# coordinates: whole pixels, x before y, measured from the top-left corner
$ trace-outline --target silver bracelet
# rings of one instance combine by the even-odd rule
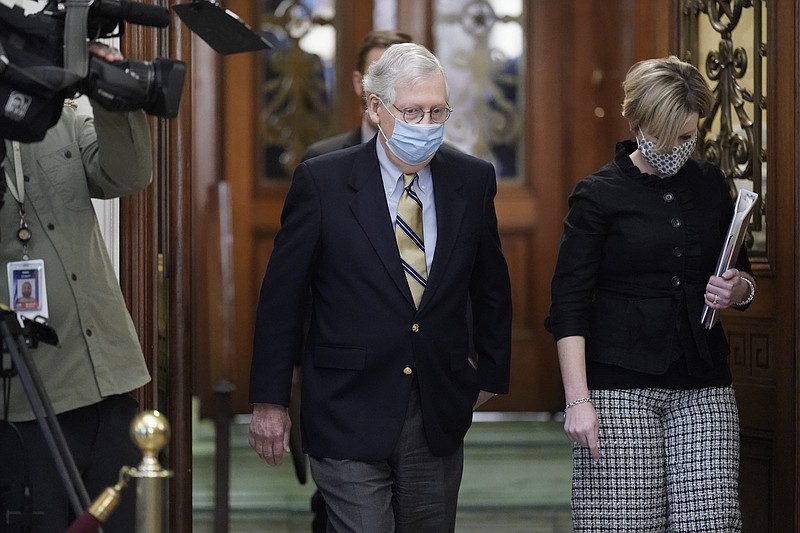
[[[572,401],[566,404],[564,411],[565,411],[574,406],[584,403],[588,402],[590,403],[592,402],[591,397],[586,397],[580,398]]]
[[[749,294],[745,299],[737,303],[733,303],[733,307],[742,307],[751,303],[754,299],[756,290],[754,283],[744,276],[739,277],[748,284],[750,289]]]

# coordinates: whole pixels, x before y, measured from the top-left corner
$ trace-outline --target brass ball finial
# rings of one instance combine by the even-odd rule
[[[169,442],[170,436],[170,428],[169,423],[166,417],[156,410],[142,411],[136,416],[131,424],[130,433],[132,439],[139,449],[146,455],[155,455]]]

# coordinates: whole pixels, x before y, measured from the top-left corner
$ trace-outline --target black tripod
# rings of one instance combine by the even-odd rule
[[[90,504],[90,500],[38,372],[31,360],[28,348],[35,348],[40,340],[48,344],[58,345],[57,335],[50,327],[43,323],[23,318],[24,328],[20,325],[17,314],[0,305],[0,334],[3,346],[10,356],[13,370],[18,374],[24,391],[29,401],[63,482],[75,515],[79,517]],[[26,530],[30,529],[31,517],[19,522],[26,522]]]

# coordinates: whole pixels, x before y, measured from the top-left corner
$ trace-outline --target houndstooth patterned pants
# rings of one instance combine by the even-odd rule
[[[631,390],[593,390],[592,397],[600,422],[600,462],[593,461],[588,449],[574,445],[572,501],[574,532],[580,533],[623,532],[627,533],[740,532],[741,524],[738,498],[739,424],[734,392],[730,386],[694,390],[635,389]]]

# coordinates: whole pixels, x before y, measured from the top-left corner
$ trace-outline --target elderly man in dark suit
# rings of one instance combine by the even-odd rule
[[[450,115],[446,77],[438,59],[416,43],[392,45],[370,68],[364,80],[368,116],[380,131],[370,142],[308,160],[296,168],[264,279],[256,317],[250,395],[254,408],[249,437],[251,446],[271,465],[279,464],[288,447],[291,424],[288,412],[294,361],[302,353],[302,438],[315,480],[326,501],[331,531],[453,531],[463,464],[463,439],[472,421],[472,411],[495,394],[508,392],[510,365],[511,298],[508,268],[501,249],[494,205],[496,178],[492,164],[441,146],[444,123]],[[310,327],[305,342],[302,337],[306,304],[311,297]],[[467,312],[468,300],[472,307],[473,346],[471,350]]]

